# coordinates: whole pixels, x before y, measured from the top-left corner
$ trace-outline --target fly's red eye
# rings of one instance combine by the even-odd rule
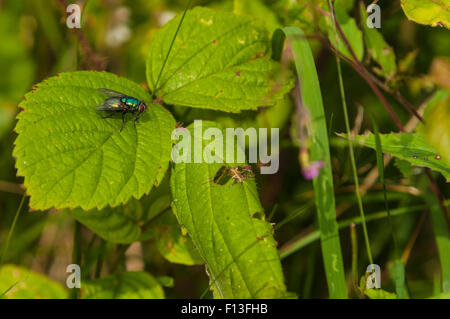
[[[139,112],[141,113],[145,111],[146,109],[146,105],[142,103],[139,105]]]

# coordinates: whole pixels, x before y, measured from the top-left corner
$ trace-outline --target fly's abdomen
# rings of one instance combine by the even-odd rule
[[[97,110],[111,111],[120,111],[124,110],[124,105],[120,98],[118,97],[113,97],[106,99],[103,104],[98,107],[97,106]]]

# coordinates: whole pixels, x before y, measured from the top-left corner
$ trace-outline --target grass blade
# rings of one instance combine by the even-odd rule
[[[442,286],[442,293],[450,293],[450,232],[449,232],[438,201],[431,193],[427,193],[424,197],[428,205],[431,214],[432,224],[436,242],[439,257],[441,265],[441,269],[442,275],[441,274]]]
[[[361,195],[359,187],[356,164],[354,156],[353,144],[350,126],[348,116],[347,106],[344,86],[343,82],[341,66],[340,59],[338,55],[336,55],[336,60],[338,72],[339,84],[343,110],[346,129],[348,137],[349,147],[349,151],[353,176],[355,187],[355,191],[359,210],[362,221],[362,224],[366,250],[370,264],[374,263],[371,251],[367,228],[366,226],[364,212]],[[328,2],[329,8],[332,13],[334,31],[336,38],[336,43],[340,44],[339,43],[339,38],[336,29],[337,22],[333,5],[330,0]]]
[[[339,237],[338,226],[336,220],[334,190],[329,150],[328,134],[319,82],[314,60],[309,44],[302,30],[297,27],[285,27],[274,32],[273,39],[273,58],[281,57],[282,38],[286,37],[290,40],[299,83],[301,87],[301,97],[303,105],[309,109],[312,121],[313,131],[311,153],[311,161],[322,161],[324,165],[319,174],[313,181],[315,193],[315,200],[319,223],[322,253],[330,298],[347,298],[347,290]]]
[[[395,257],[396,259],[390,269],[391,275],[394,281],[395,285],[396,294],[398,299],[403,299],[407,297],[407,294],[405,282],[405,266],[401,258],[398,242],[394,229],[392,219],[389,208],[385,181],[384,176],[384,167],[383,154],[381,140],[378,126],[374,118],[372,117],[372,124],[374,129],[377,163],[379,179],[383,189],[383,193],[386,211],[388,215],[388,221],[390,228],[391,235],[393,240]]]
[[[3,299],[9,291],[10,291],[15,287],[24,281],[29,277],[27,276],[25,276],[25,277],[19,280],[8,288],[7,290],[0,294],[0,299]]]

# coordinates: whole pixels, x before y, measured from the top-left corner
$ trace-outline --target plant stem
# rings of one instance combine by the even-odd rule
[[[166,55],[159,73],[154,87],[154,92],[152,92],[153,99],[155,96],[156,92],[159,88],[158,87],[159,82],[168,59],[175,41],[178,33],[180,29],[186,14],[191,4],[192,0],[189,0],[181,18],[180,22],[173,37],[168,51]]]
[[[319,239],[320,237],[320,233],[318,230],[314,231],[311,227],[311,231],[305,232],[295,237],[282,246],[279,250],[280,258],[283,259],[298,251]],[[421,205],[392,209],[390,212],[391,216],[395,216],[412,213],[428,208],[435,208],[440,206],[436,204],[428,207],[425,205]],[[339,229],[347,227],[352,223],[359,224],[362,222],[360,217],[355,217],[340,221],[338,224]],[[382,211],[375,213],[369,214],[366,218],[366,222],[383,219],[388,217],[387,212]],[[444,204],[447,206],[450,205],[450,200],[446,200]]]
[[[2,255],[0,259],[0,266],[4,264],[3,263],[6,257],[7,251],[9,247],[10,241],[11,239],[17,223],[18,218],[22,209],[24,202],[25,202],[26,194],[24,193],[22,197],[21,201],[17,210],[15,214],[15,216],[6,241],[5,246],[3,250]]]
[[[102,268],[105,251],[106,245],[106,241],[103,239],[102,238],[100,243],[99,250],[99,254],[98,256],[96,268],[94,278],[98,278],[100,277]]]
[[[73,248],[72,259],[72,263],[81,266],[81,224],[77,221],[75,221],[74,226]],[[79,288],[73,288],[71,292],[71,299],[78,299]]]
[[[352,272],[352,281],[355,291],[357,291],[358,285],[358,277],[357,266],[358,246],[357,239],[356,226],[353,222],[351,225],[350,223],[350,236],[352,251],[352,268],[351,266]]]
[[[356,164],[354,156],[353,144],[351,131],[348,117],[348,113],[346,101],[345,92],[343,81],[341,68],[340,59],[338,55],[336,55],[336,60],[338,72],[339,84],[341,96],[344,115],[345,125],[348,137],[350,158],[355,186],[355,190],[359,209],[362,222],[364,237],[366,248],[367,253],[370,264],[373,264],[373,259],[371,251],[367,228],[359,186]],[[336,30],[337,25],[335,13],[331,0],[328,0],[329,9],[332,13],[332,17],[335,23],[334,24],[335,28],[334,29],[336,36],[336,40],[339,41]]]

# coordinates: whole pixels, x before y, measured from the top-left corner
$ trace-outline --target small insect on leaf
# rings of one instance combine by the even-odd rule
[[[130,112],[135,117],[134,124],[138,121],[141,114],[147,110],[147,106],[144,101],[141,101],[133,97],[111,90],[103,88],[100,88],[97,90],[108,98],[100,105],[96,107],[97,110],[102,111],[110,112],[111,113],[103,118],[109,118],[118,113],[122,113],[122,119],[123,123],[122,127],[121,132],[125,123],[125,115]]]
[[[250,165],[231,167],[226,165],[222,165],[216,173],[212,181],[219,185],[223,185],[227,184],[230,179],[233,179],[233,183],[229,186],[231,187],[237,183],[243,183],[246,179],[254,177],[254,173]]]
[[[229,167],[225,166],[227,165],[222,165],[216,173],[212,181],[216,184],[220,185],[224,185],[229,181],[231,177],[228,175]]]

